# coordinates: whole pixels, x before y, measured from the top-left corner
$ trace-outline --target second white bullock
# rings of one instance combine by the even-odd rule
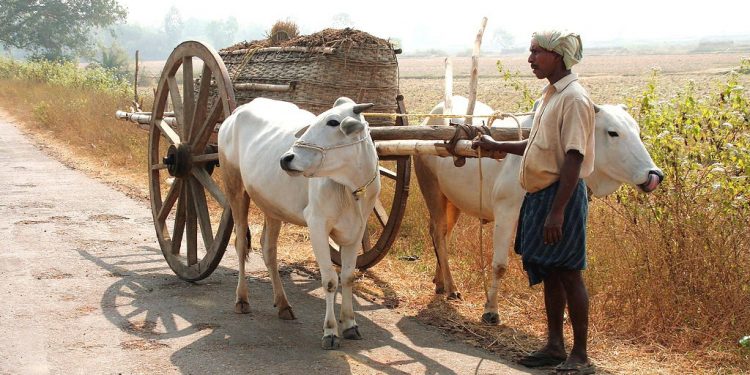
[[[511,246],[525,192],[519,182],[521,156],[509,154],[502,160],[482,159],[483,183],[481,187],[484,201],[480,211],[479,198],[478,159],[468,159],[464,167],[455,167],[451,159],[425,155],[415,156],[415,169],[420,187],[430,214],[430,232],[437,259],[437,266],[434,280],[437,293],[447,293],[449,298],[460,298],[460,294],[453,281],[448,262],[447,240],[461,212],[490,221],[494,221],[493,238],[492,283],[489,289],[482,319],[486,323],[495,324],[499,323],[497,296],[499,284],[507,268],[509,250]],[[593,173],[584,180],[594,196],[602,196],[612,193],[622,184],[631,184],[646,192],[656,189],[663,178],[663,173],[654,163],[639,137],[639,126],[623,107],[615,105],[596,106],[595,123],[595,164]],[[468,101],[465,97],[453,96],[454,113],[465,113]],[[490,115],[494,111],[488,106],[477,101],[474,115]],[[517,127],[515,121],[509,119],[504,121],[495,121],[494,126]],[[532,116],[519,118],[523,127],[531,127]],[[443,106],[442,102],[432,110],[432,114],[442,114]],[[428,124],[440,125],[443,120],[433,119]],[[475,118],[474,125],[479,125],[479,119]]]
[[[273,286],[274,300],[280,319],[295,319],[279,276],[277,261],[277,241],[282,221],[309,227],[313,251],[320,269],[326,304],[322,343],[324,350],[340,347],[339,326],[333,309],[339,281],[329,253],[329,236],[340,246],[341,262],[342,303],[339,322],[345,339],[362,339],[353,312],[352,293],[356,258],[365,229],[367,217],[372,210],[380,190],[377,153],[370,137],[368,125],[361,113],[373,104],[357,104],[347,98],[339,98],[331,109],[317,116],[291,103],[259,98],[239,107],[221,126],[218,135],[219,157],[226,190],[234,220],[239,269],[235,308],[236,313],[248,313],[250,309],[244,264],[250,248],[246,238],[249,203],[251,198],[265,215],[265,221],[261,240],[263,256]]]

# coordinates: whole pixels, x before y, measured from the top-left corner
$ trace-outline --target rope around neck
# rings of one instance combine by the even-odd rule
[[[339,144],[328,146],[322,146],[301,140],[294,141],[293,147],[297,147],[311,149],[321,153],[321,159],[315,169],[310,176],[316,178],[315,174],[319,170],[325,159],[327,151],[334,149],[343,148],[356,145],[365,141],[369,138],[369,130],[362,137],[352,142]],[[378,171],[376,170],[375,174],[369,181],[352,192],[354,199],[358,201],[360,197],[364,195],[367,189],[375,180],[378,176]]]

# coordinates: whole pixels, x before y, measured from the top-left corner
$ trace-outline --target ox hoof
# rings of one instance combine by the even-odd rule
[[[440,286],[436,286],[435,289],[435,294],[436,294],[440,295],[445,293],[445,291],[444,287]]]
[[[340,348],[340,340],[338,336],[332,335],[327,335],[329,336],[324,336],[322,339],[322,348],[326,350],[331,350]]]
[[[448,300],[460,300],[462,299],[461,294],[460,292],[451,292],[447,297]]]
[[[493,325],[498,325],[500,322],[499,314],[495,313],[487,312],[482,315],[482,322],[486,324]]]
[[[246,314],[250,313],[250,307],[249,302],[243,301],[239,301],[235,303],[234,311],[238,314]]]
[[[283,320],[295,320],[296,318],[290,305],[278,311],[278,317]]]
[[[362,340],[362,337],[363,338],[358,329],[358,326],[354,326],[349,328],[343,331],[343,336],[345,339],[352,340]]]

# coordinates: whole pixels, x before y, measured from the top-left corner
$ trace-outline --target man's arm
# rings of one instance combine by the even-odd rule
[[[476,149],[481,146],[482,151],[501,153],[510,153],[523,156],[528,140],[516,141],[501,141],[503,142],[496,141],[491,137],[487,135],[482,135],[479,139],[472,140],[472,148]]]
[[[583,155],[576,150],[569,150],[566,154],[560,173],[560,177],[559,186],[553,201],[551,209],[545,221],[543,235],[545,244],[552,245],[562,240],[562,228],[565,208],[573,193],[577,185],[580,174],[581,165],[583,160]]]

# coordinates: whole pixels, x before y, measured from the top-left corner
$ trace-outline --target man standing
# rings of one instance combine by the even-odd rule
[[[544,347],[521,359],[520,363],[529,367],[539,367],[560,364],[555,368],[559,374],[592,374],[595,370],[587,356],[587,340],[589,307],[588,294],[580,272],[586,267],[586,220],[588,209],[586,187],[582,179],[592,173],[594,162],[594,107],[586,92],[570,69],[583,57],[580,37],[576,34],[553,31],[533,33],[528,61],[535,76],[549,81],[536,105],[533,124],[528,140],[512,142],[498,142],[486,135],[473,142],[473,146],[489,152],[507,152],[523,156],[519,178],[523,187],[527,192],[520,213],[515,245],[516,252],[520,254],[531,285],[543,282],[548,331],[547,343]],[[563,333],[563,316],[567,303],[574,334],[573,346],[570,354],[566,355]]]

